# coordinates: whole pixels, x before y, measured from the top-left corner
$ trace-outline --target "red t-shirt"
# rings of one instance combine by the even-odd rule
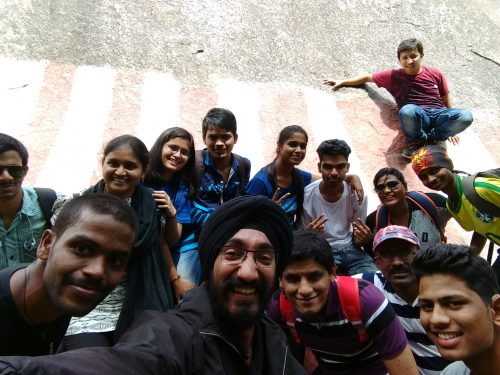
[[[414,104],[426,108],[446,108],[443,101],[442,96],[448,94],[448,86],[445,77],[438,69],[424,66],[421,72],[416,75],[408,75],[401,69],[395,70],[386,70],[374,73],[372,76],[374,81],[378,87],[382,87],[389,91],[396,101],[399,108],[407,104]]]

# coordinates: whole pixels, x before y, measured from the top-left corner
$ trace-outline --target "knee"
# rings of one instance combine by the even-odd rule
[[[416,116],[417,112],[421,111],[420,110],[420,107],[414,104],[408,104],[401,107],[401,109],[399,111],[399,117],[402,118],[412,118]]]
[[[467,110],[461,110],[460,114],[459,115],[459,121],[465,125],[468,126],[473,122],[473,116],[471,112]]]

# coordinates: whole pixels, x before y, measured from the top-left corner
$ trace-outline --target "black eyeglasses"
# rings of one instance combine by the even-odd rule
[[[376,184],[374,188],[375,192],[380,193],[384,191],[386,187],[391,190],[393,190],[397,189],[400,184],[400,182],[398,181],[390,181],[384,184]]]
[[[25,170],[23,166],[14,165],[10,165],[6,166],[7,165],[0,165],[0,175],[3,174],[4,170],[7,170],[10,175],[14,178],[20,178],[24,176]]]
[[[240,248],[230,245],[222,247],[221,256],[223,261],[228,264],[235,265],[239,265],[243,263],[247,256],[249,252],[254,254],[254,260],[258,268],[269,268],[275,266],[277,260],[275,252],[270,250],[251,250]]]
[[[182,148],[177,145],[170,144],[166,144],[166,145],[174,154],[178,152],[179,151],[181,156],[188,158],[190,157],[190,152],[187,150]]]

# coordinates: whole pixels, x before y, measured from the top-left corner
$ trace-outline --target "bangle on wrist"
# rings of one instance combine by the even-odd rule
[[[170,279],[170,282],[174,282],[180,279],[181,277],[180,273],[179,275],[178,273],[177,276],[173,277],[175,278]]]

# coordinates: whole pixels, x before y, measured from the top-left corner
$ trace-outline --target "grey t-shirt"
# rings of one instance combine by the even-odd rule
[[[457,361],[447,366],[441,373],[441,375],[469,375],[471,374],[471,370],[461,361]]]

